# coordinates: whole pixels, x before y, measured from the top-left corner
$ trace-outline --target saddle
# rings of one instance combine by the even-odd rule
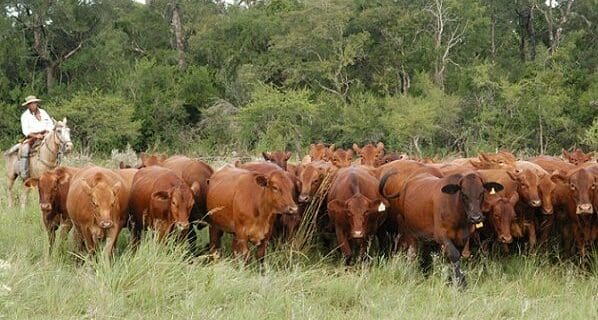
[[[34,156],[38,153],[43,141],[42,139],[23,139],[22,141],[14,145],[5,152],[5,156],[10,156],[16,153],[20,158],[21,145],[22,146],[26,144],[30,144],[30,150],[28,154],[28,158],[30,158]]]

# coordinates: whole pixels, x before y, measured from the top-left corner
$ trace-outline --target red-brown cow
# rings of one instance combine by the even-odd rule
[[[512,243],[513,237],[521,238],[527,235],[517,222],[514,208],[519,200],[519,196],[518,193],[512,193],[509,198],[498,195],[487,196],[482,206],[482,211],[485,212],[488,218],[489,226],[499,241],[504,244]]]
[[[398,160],[406,160],[408,159],[407,155],[398,153],[399,152],[392,152],[394,153],[387,154],[377,160],[376,160],[374,165],[375,167],[379,167],[385,164]]]
[[[72,178],[70,187],[68,192],[66,205],[68,214],[78,232],[82,236],[89,253],[94,253],[99,239],[106,238],[104,252],[107,256],[111,256],[117,239],[120,232],[127,222],[127,199],[124,185],[125,181],[117,174],[111,170],[98,167],[88,167],[75,174]]]
[[[577,166],[587,162],[590,162],[592,158],[593,154],[593,152],[588,152],[590,153],[585,154],[582,149],[578,148],[576,150],[570,153],[567,150],[563,149],[562,152],[563,157],[570,163]]]
[[[272,233],[272,237],[283,236],[288,240],[291,239],[295,234],[301,222],[305,206],[300,204],[296,214],[288,214],[278,215]],[[269,162],[249,162],[244,164],[235,163],[236,167],[260,173],[266,175],[268,175],[274,171],[278,171],[285,172],[288,178],[294,182],[294,187],[292,191],[295,201],[298,201],[299,195],[301,188],[301,183],[299,179],[290,173],[285,171],[276,164]],[[319,163],[324,161],[319,160],[311,163]]]
[[[310,202],[320,187],[326,176],[334,173],[338,169],[329,162],[323,161],[314,161],[302,167],[298,176],[301,186],[301,190],[298,199],[299,203],[306,203]]]
[[[409,235],[425,242],[433,241],[442,246],[446,252],[453,266],[452,280],[459,285],[465,285],[465,278],[461,270],[460,263],[461,250],[468,240],[477,225],[485,219],[480,206],[484,201],[485,192],[493,189],[498,192],[502,190],[503,186],[495,182],[485,182],[477,173],[461,174],[456,174],[444,177],[439,170],[432,168],[424,168],[419,172],[412,175],[404,185],[402,194],[400,195],[401,215],[401,230]],[[429,270],[430,265],[429,246],[424,245],[421,257],[424,271]]]
[[[335,148],[335,145],[333,144],[328,147],[321,143],[317,143],[319,144],[311,144],[310,147],[309,155],[311,159],[311,161],[322,160],[329,161]]]
[[[218,171],[211,177],[207,197],[207,205],[210,212],[208,219],[210,226],[210,251],[214,254],[218,253],[223,232],[233,233],[233,251],[235,255],[241,255],[247,263],[250,257],[248,243],[251,242],[258,247],[256,255],[258,261],[262,261],[265,254],[274,222],[277,215],[282,214],[297,214],[298,208],[293,196],[294,182],[289,178],[288,173],[276,170],[267,175],[230,166],[226,166]]]
[[[134,244],[138,243],[143,229],[149,228],[156,231],[159,239],[164,239],[166,235],[176,228],[185,234],[189,227],[189,216],[195,202],[194,197],[200,189],[199,182],[193,182],[191,188],[170,169],[155,166],[151,166],[139,170],[134,178],[129,203],[133,227],[132,234]]]
[[[166,154],[151,154],[143,153],[144,152],[140,153],[138,161],[136,167],[138,169],[151,166],[162,165],[162,164],[167,158]]]
[[[366,251],[366,247],[372,236],[376,234],[378,229],[384,221],[386,214],[386,208],[389,204],[387,200],[382,198],[378,191],[379,181],[369,173],[367,169],[355,165],[350,167],[339,169],[331,185],[328,197],[327,209],[331,221],[334,226],[338,244],[343,254],[346,264],[350,264],[352,255],[351,242],[357,243],[359,250],[359,258],[364,259]]]
[[[202,229],[207,225],[203,221],[207,213],[206,200],[208,185],[208,181],[214,171],[207,163],[197,159],[193,159],[183,156],[172,156],[163,162],[163,167],[170,169],[192,189],[195,182],[199,185],[199,189],[194,192],[194,205],[189,216],[189,222],[197,227],[198,231]],[[192,251],[196,251],[196,246],[197,234],[192,227],[187,234],[189,244]]]
[[[287,170],[287,163],[290,158],[292,154],[291,152],[279,151],[275,151],[273,152],[262,152],[262,155],[265,161],[271,162],[276,164],[284,170]]]
[[[591,245],[592,241],[592,230],[595,218],[594,210],[593,206],[596,186],[597,184],[597,175],[594,174],[593,170],[587,167],[583,167],[568,171],[564,171],[558,170],[552,173],[552,180],[568,187],[568,190],[564,191],[565,195],[564,200],[565,204],[564,208],[568,219],[565,231],[570,231],[579,253],[584,258],[587,254],[587,246]]]
[[[348,167],[352,165],[353,151],[351,150],[345,150],[341,148],[335,150],[332,154],[330,158],[330,160],[335,167],[339,168]]]
[[[359,157],[362,165],[374,166],[377,160],[380,160],[384,155],[384,144],[380,141],[376,146],[369,144],[365,145],[362,149],[357,144],[353,144],[352,148]]]
[[[61,240],[65,240],[72,227],[72,223],[67,213],[66,204],[67,196],[72,176],[76,174],[81,169],[72,167],[59,167],[54,170],[45,172],[39,179],[29,179],[25,181],[25,186],[30,187],[38,186],[39,200],[43,223],[48,234],[49,246],[49,253],[51,253],[55,240],[55,233],[61,225],[62,226],[61,235]]]

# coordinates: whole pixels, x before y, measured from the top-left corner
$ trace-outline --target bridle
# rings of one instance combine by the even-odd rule
[[[59,142],[57,150],[51,150],[50,143],[46,141],[47,137],[42,140],[42,143],[51,154],[57,154],[56,159],[54,163],[50,163],[45,160],[41,158],[41,152],[38,153],[37,157],[40,162],[47,167],[53,169],[60,165],[64,152],[65,147],[67,143],[71,143],[70,136],[68,139],[64,139],[63,134],[58,134],[57,131],[60,128],[64,129],[66,126],[61,123],[56,125],[51,134],[53,134],[58,141]]]

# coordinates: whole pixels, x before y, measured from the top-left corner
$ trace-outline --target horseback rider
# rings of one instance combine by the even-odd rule
[[[22,131],[26,138],[26,139],[21,146],[21,156],[19,164],[19,173],[24,180],[28,177],[28,155],[33,144],[37,141],[43,140],[44,136],[54,128],[54,123],[46,111],[38,107],[38,102],[43,101],[35,96],[27,96],[22,106],[27,108],[21,116],[21,121]]]

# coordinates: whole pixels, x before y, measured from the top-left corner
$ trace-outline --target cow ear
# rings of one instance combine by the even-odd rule
[[[384,153],[384,149],[385,147],[383,142],[378,142],[377,147],[378,152],[379,150],[380,155],[383,155]]]
[[[263,153],[262,151],[262,155],[264,159],[264,160],[269,161],[271,160],[271,155],[268,153],[264,151]]]
[[[266,187],[268,184],[268,178],[266,176],[259,174],[255,176],[255,180],[258,185],[262,187]]]
[[[336,199],[327,203],[327,208],[329,212],[331,212],[335,213],[344,211],[346,208],[346,206],[344,202],[340,200]]]
[[[112,190],[114,194],[114,195],[118,195],[122,189],[123,187],[123,183],[121,182],[117,182],[113,185]]]
[[[336,148],[335,144],[331,144],[328,148],[332,153]]]
[[[559,170],[555,170],[551,175],[551,180],[556,183],[557,182],[566,182],[567,177],[567,173],[563,171]]]
[[[161,202],[169,201],[170,200],[170,196],[168,192],[164,191],[155,191],[157,192],[153,192],[151,196],[153,200]]]
[[[241,162],[240,160],[236,160],[234,163],[234,167],[239,168],[240,168],[242,163]]]
[[[195,181],[191,186],[191,190],[194,196],[198,195],[200,191],[201,187],[199,182],[197,181]]]
[[[357,153],[359,153],[361,150],[358,145],[354,143],[352,147],[353,150]]]
[[[352,158],[354,154],[353,151],[354,150],[348,150],[347,153],[349,158]]]
[[[484,169],[484,165],[483,165],[482,161],[473,160],[473,159],[469,161],[472,166],[477,169]]]
[[[301,165],[306,165],[312,162],[312,159],[310,155],[307,155],[303,157],[301,161]]]
[[[24,185],[28,188],[32,188],[37,187],[39,181],[38,179],[30,178],[24,181]]]
[[[489,157],[489,154],[482,152],[480,152],[479,156],[478,156],[480,160],[488,161],[489,162],[491,161]]]
[[[292,155],[292,153],[290,152],[285,152],[285,160],[289,160]]]
[[[515,169],[513,170],[507,170],[507,174],[514,180],[517,181],[518,179],[521,175],[523,171],[520,169]]]
[[[382,199],[378,198],[371,201],[368,212],[369,211],[372,212],[385,212],[389,206],[389,204],[387,200],[386,199]]]
[[[158,161],[159,163],[163,163],[167,158],[167,155],[163,153],[161,153],[158,157]]]
[[[459,185],[455,184],[449,184],[442,187],[441,191],[444,193],[450,194],[454,194],[460,191],[461,189],[461,187]]]
[[[570,159],[570,154],[566,151],[568,150],[562,149],[562,153],[563,157],[567,158],[565,159]]]
[[[62,170],[58,172],[58,183],[61,184],[65,184],[69,182],[71,177],[71,173],[70,175],[66,170]]]
[[[495,182],[488,182],[483,184],[484,188],[488,191],[493,192],[491,191],[498,192],[503,191],[504,187],[502,184]]]

